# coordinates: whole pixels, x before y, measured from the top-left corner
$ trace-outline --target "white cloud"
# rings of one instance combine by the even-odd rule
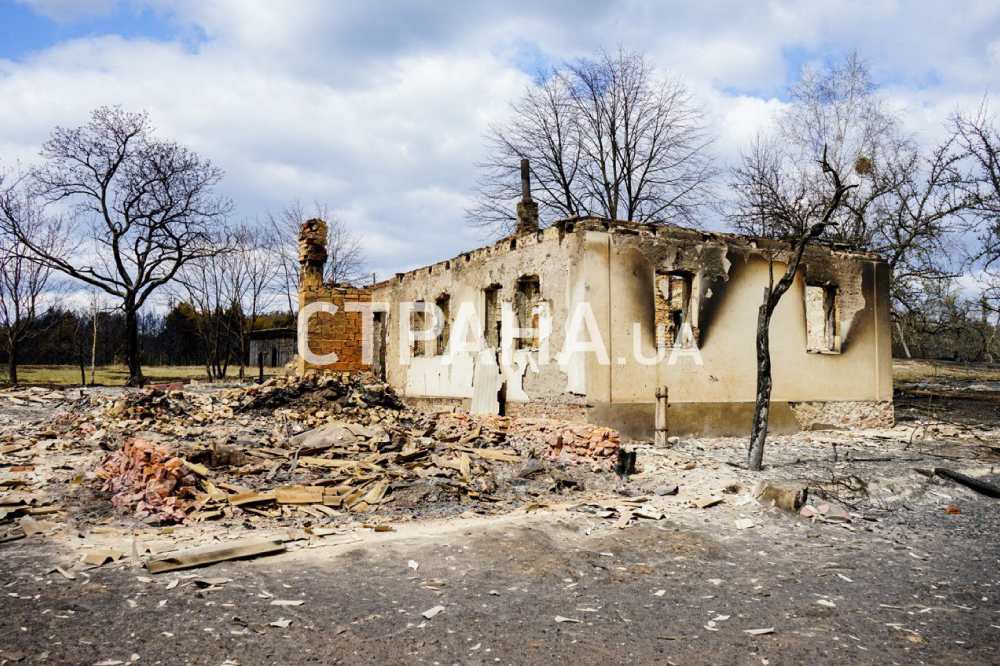
[[[871,57],[892,101],[906,111],[911,126],[931,142],[954,105],[976,105],[990,83],[996,100],[1000,7],[984,0],[962,4],[962,11],[934,2],[791,2],[650,3],[639,0],[482,3],[452,2],[328,2],[305,0],[277,4],[266,0],[136,0],[129,11],[148,7],[185,33],[203,34],[205,40],[166,42],[108,36],[87,37],[53,45],[16,62],[0,61],[0,159],[31,161],[54,125],[79,125],[94,106],[119,103],[130,109],[147,108],[162,133],[188,144],[227,171],[223,187],[248,217],[294,200],[325,202],[365,237],[373,268],[384,274],[452,257],[480,242],[462,219],[487,123],[504,118],[507,101],[518,94],[529,77],[516,66],[525,56],[553,60],[589,55],[598,47],[642,49],[669,71],[686,78],[705,104],[718,137],[720,158],[732,161],[740,144],[782,104],[779,97],[797,58],[838,55],[854,47]],[[110,13],[115,3],[108,1],[30,0],[39,13],[58,18]]]

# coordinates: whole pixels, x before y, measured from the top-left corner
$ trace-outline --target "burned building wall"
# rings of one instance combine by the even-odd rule
[[[497,364],[496,371],[503,374],[506,413],[514,414],[573,415],[575,421],[584,416],[585,388],[571,389],[569,373],[554,358],[564,342],[561,326],[547,339],[553,363],[540,364],[537,335],[515,340],[509,346],[511,364],[501,367],[500,350],[504,334],[501,311],[506,305],[512,318],[508,323],[519,328],[531,328],[546,310],[554,321],[564,321],[574,298],[573,285],[581,282],[586,271],[581,239],[553,228],[524,234],[400,276],[376,286],[372,300],[389,306],[383,329],[387,380],[407,397],[434,398],[468,405],[473,396],[473,380],[477,363],[484,362],[481,354],[471,351],[455,352],[449,363],[442,360],[449,350],[444,340],[434,346],[434,353],[411,354],[413,345],[401,339],[401,303],[448,303],[447,334],[459,327],[456,336],[471,348],[481,336],[481,347],[492,351],[485,356]],[[531,401],[531,409],[519,409]]]
[[[374,348],[380,349],[380,374],[404,396],[428,404],[474,406],[477,373],[501,374],[500,408],[508,414],[565,418],[615,427],[627,437],[652,437],[656,387],[668,387],[670,404],[670,432],[745,436],[749,431],[756,386],[755,328],[772,259],[776,276],[784,270],[788,246],[778,242],[668,227],[617,222],[595,218],[574,218],[539,231],[532,230],[445,261],[403,274],[350,297],[381,303],[386,311],[376,316]],[[822,425],[884,426],[892,422],[892,392],[888,318],[888,270],[875,256],[819,245],[808,247],[799,273],[778,306],[770,325],[774,384],[771,424],[775,433]],[[471,349],[459,352],[450,348],[452,340],[411,343],[400,336],[412,317],[404,303],[447,304],[446,329],[459,332]],[[590,339],[589,329],[570,330],[566,324],[585,305],[607,355],[578,351],[560,356],[568,334],[581,343]],[[545,350],[538,332],[509,347],[510,365],[499,363],[505,324],[523,328],[537,325],[544,311],[552,323]],[[811,287],[821,287],[825,299],[817,325]],[[514,324],[497,314],[506,307]],[[312,298],[306,285],[302,303]]]
[[[739,435],[748,433],[754,405],[756,380],[756,320],[768,278],[768,258],[775,258],[774,274],[783,274],[788,248],[779,243],[727,235],[634,226],[605,234],[609,259],[608,307],[605,312],[613,360],[607,400],[595,400],[590,419],[638,436],[652,437],[655,386],[667,386],[670,395],[670,429],[674,432]],[[780,433],[821,425],[884,426],[892,423],[892,392],[888,310],[888,274],[885,264],[873,256],[819,245],[809,247],[793,284],[776,309],[770,328],[774,388],[772,396],[772,430]],[[690,321],[701,364],[688,355],[650,365],[632,362],[633,322],[645,320],[639,346],[643,355],[652,356],[656,350],[655,327],[657,294],[647,281],[636,280],[636,275],[691,275]],[[836,343],[826,350],[811,349],[808,339],[806,285],[823,285],[834,298]]]
[[[295,329],[265,329],[252,332],[249,346],[248,363],[250,367],[256,367],[262,358],[265,367],[276,368],[285,366],[292,362],[295,357],[297,344]]]

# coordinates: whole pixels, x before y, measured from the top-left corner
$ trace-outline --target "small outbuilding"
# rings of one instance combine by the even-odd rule
[[[257,367],[261,353],[263,356],[264,367],[273,368],[282,367],[288,364],[294,359],[296,352],[296,330],[292,328],[271,328],[252,331],[250,340],[248,366]]]

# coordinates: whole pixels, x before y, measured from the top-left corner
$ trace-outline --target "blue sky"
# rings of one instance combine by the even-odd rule
[[[107,10],[94,13],[64,14],[43,13],[29,3],[15,2],[3,0],[0,4],[0,24],[3,38],[0,42],[0,58],[21,61],[35,53],[68,41],[113,35],[129,39],[188,42],[192,47],[205,37],[195,30],[184,29],[170,19],[171,13],[167,11],[158,11],[151,7],[132,6],[121,2]]]
[[[536,67],[623,46],[644,52],[666,71],[684,78],[703,104],[716,135],[719,161],[733,161],[739,145],[783,106],[783,89],[801,64],[841,56],[852,48],[869,58],[889,100],[923,141],[934,142],[949,111],[978,104],[988,89],[995,108],[1000,108],[1000,2],[982,0],[951,4],[926,0],[720,1],[568,0],[498,2],[385,0],[0,0],[0,165],[31,164],[54,125],[82,125],[92,108],[109,103],[148,111],[162,134],[186,143],[226,171],[222,190],[236,201],[242,216],[252,217],[296,199],[326,204],[364,237],[372,269],[384,275],[447,258],[482,242],[463,220],[488,124],[506,118],[507,103],[529,84]]]

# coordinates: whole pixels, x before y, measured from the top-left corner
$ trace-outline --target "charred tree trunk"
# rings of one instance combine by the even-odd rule
[[[769,331],[770,321],[773,311],[769,307],[773,284],[773,263],[769,267],[770,282],[765,294],[765,298],[759,310],[756,333],[757,380],[756,400],[752,426],[748,468],[755,471],[761,470],[769,415],[770,398],[773,384],[771,370],[771,363],[769,347]]]
[[[128,368],[129,376],[126,386],[142,386],[145,382],[141,367],[140,351],[138,331],[138,319],[136,309],[134,305],[126,303],[125,309],[125,329],[126,344],[125,348],[126,364]]]
[[[98,313],[95,307],[93,318],[92,344],[91,351],[91,375],[90,384],[94,386],[96,371],[96,356],[98,327]]]
[[[974,478],[947,468],[935,468],[933,473],[948,479],[967,487],[977,492],[993,498],[1000,498],[1000,485],[994,484],[984,479]]]
[[[785,272],[776,285],[773,279],[773,257],[769,258],[769,281],[758,316],[756,349],[758,370],[757,391],[749,445],[748,468],[752,471],[761,471],[768,423],[771,390],[773,385],[769,347],[769,328],[773,313],[782,296],[790,287],[799,268],[805,248],[809,241],[821,235],[826,227],[834,223],[830,220],[842,201],[844,193],[855,186],[845,186],[836,171],[828,164],[825,147],[821,164],[824,172],[830,175],[834,188],[833,196],[820,221],[810,227],[800,236],[791,250]]]
[[[784,274],[775,286],[773,279],[773,259],[769,260],[768,272],[769,276],[769,283],[765,291],[764,301],[759,310],[756,345],[758,374],[756,399],[750,441],[748,466],[751,471],[761,471],[768,423],[770,399],[773,384],[769,346],[769,330],[771,318],[776,307],[781,298],[791,285],[798,270],[805,247],[809,240],[821,234],[827,223],[819,223],[810,228],[797,242],[793,249]]]
[[[11,339],[9,343],[8,376],[9,380],[12,385],[18,383],[18,349],[19,345],[17,339]]]

